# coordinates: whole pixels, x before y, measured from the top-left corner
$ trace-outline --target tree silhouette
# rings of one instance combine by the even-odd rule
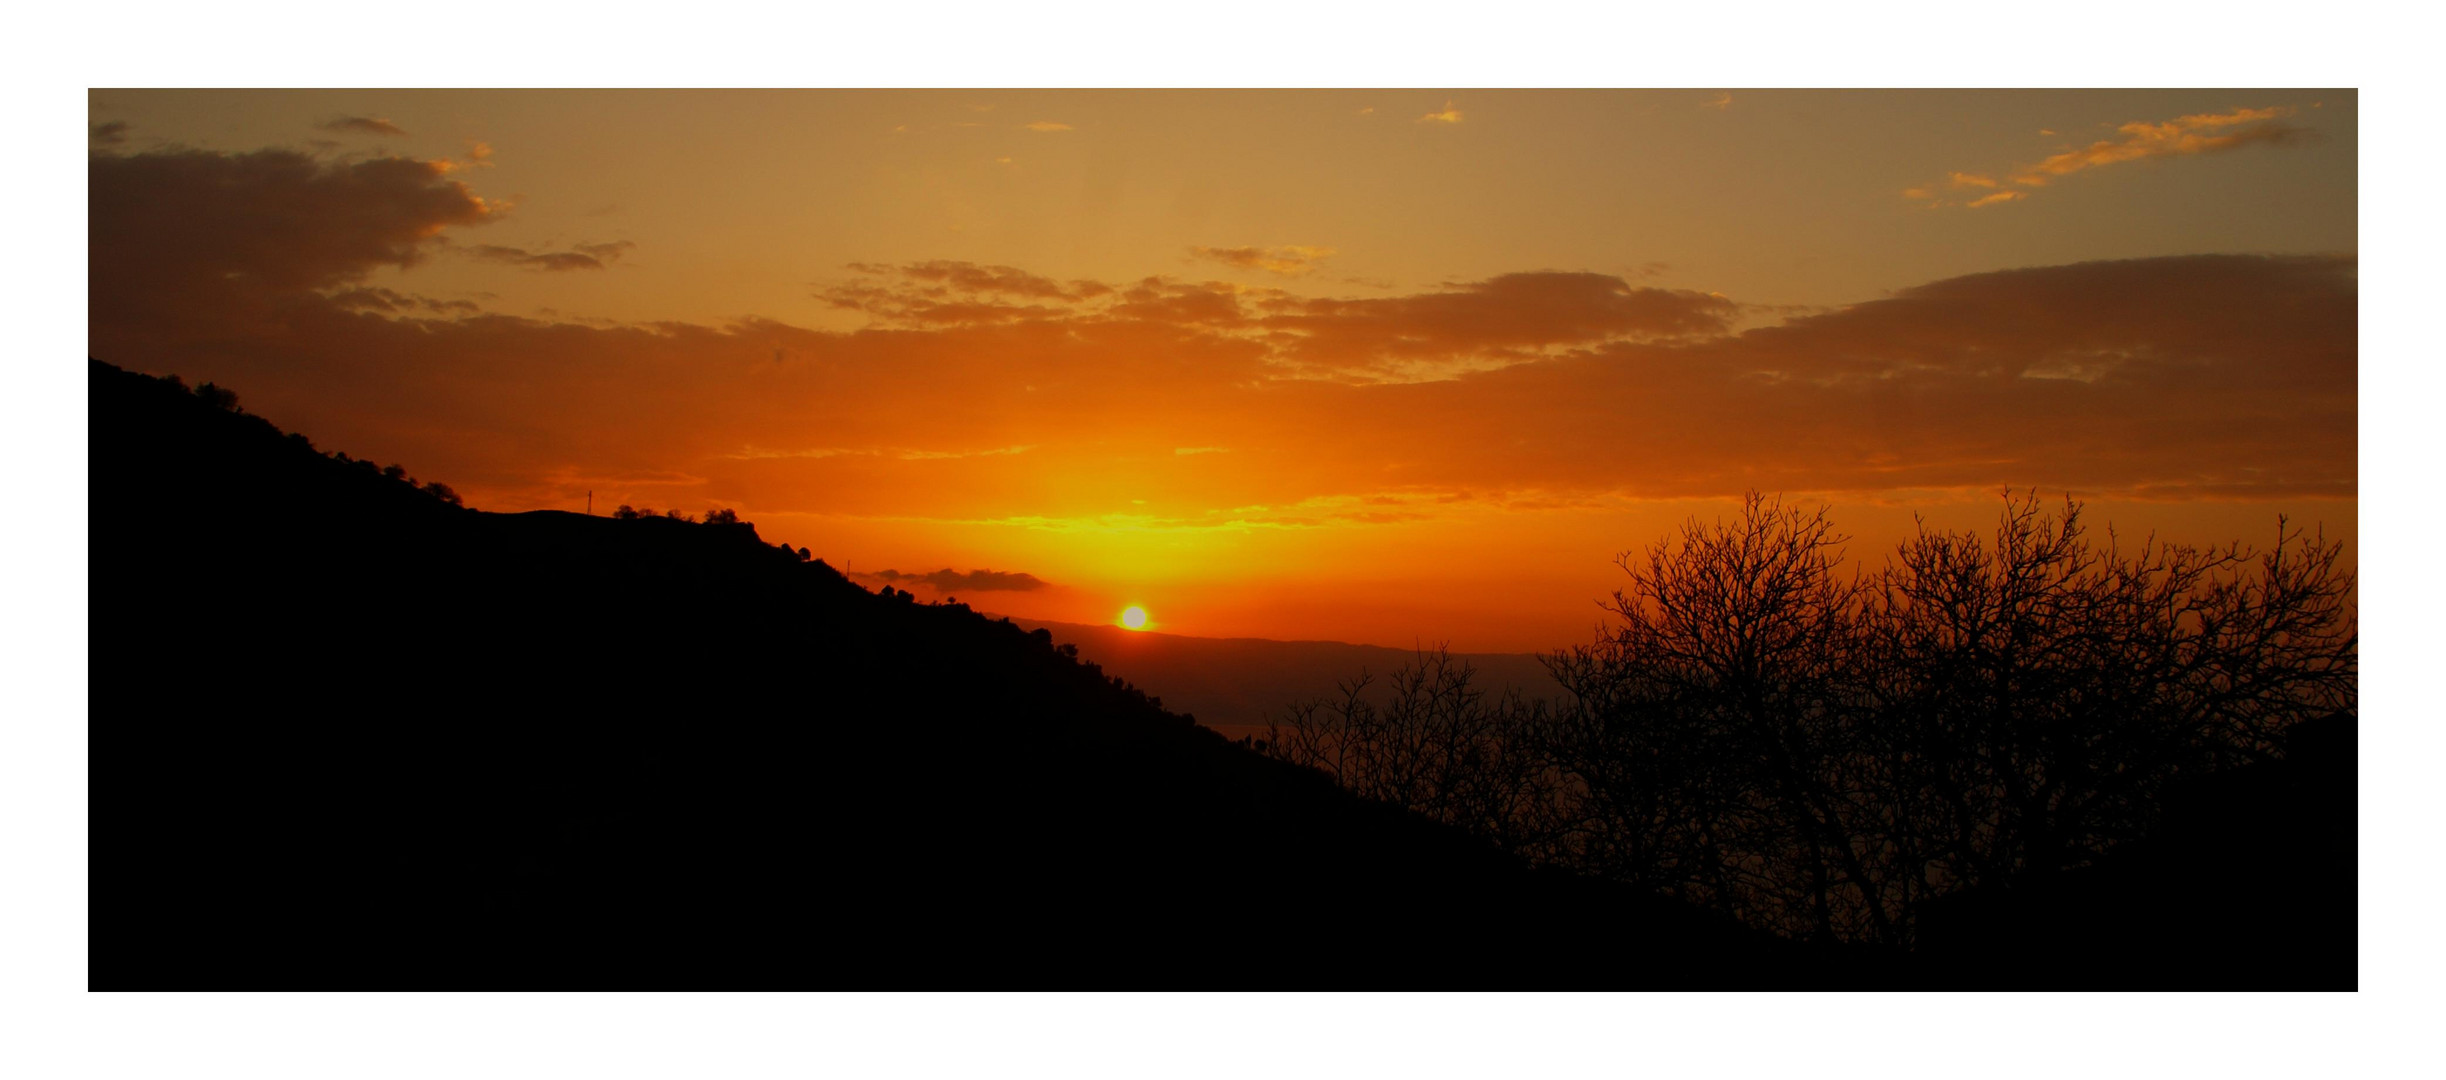
[[[1563,778],[1545,752],[1551,715],[1545,703],[1526,700],[1515,690],[1491,699],[1473,684],[1475,670],[1439,646],[1398,667],[1386,680],[1388,695],[1381,707],[1368,696],[1374,680],[1365,674],[1341,684],[1341,698],[1296,703],[1270,725],[1263,749],[1284,760],[1322,770],[1362,797],[1392,803],[1490,840],[1502,849],[1535,861],[1555,861],[1566,826],[1561,802]]]
[[[2073,500],[2050,516],[2032,494],[2007,495],[1992,536],[1922,529],[1875,573],[1848,572],[1830,514],[1751,494],[1731,520],[1686,523],[1677,537],[1617,561],[1632,580],[1607,603],[1616,625],[1594,642],[1546,658],[1564,696],[1554,708],[1513,698],[1488,704],[1440,651],[1394,674],[1388,706],[1369,702],[1365,677],[1345,685],[1342,699],[1295,706],[1269,730],[1268,753],[1324,771],[1361,795],[1419,811],[1497,841],[1516,855],[1656,890],[1798,938],[1911,944],[1917,913],[1937,897],[2081,867],[2156,828],[2163,794],[2179,778],[2281,757],[2293,726],[2357,710],[2357,636],[2340,546],[2280,524],[2273,550],[2090,543]]]
[[[1756,921],[1833,937],[1839,910],[1855,910],[1876,926],[1889,921],[1851,844],[1857,808],[1845,798],[1857,730],[1844,695],[1859,658],[1855,616],[1865,591],[1858,578],[1838,575],[1843,543],[1824,508],[1805,512],[1752,493],[1736,519],[1709,526],[1687,522],[1676,546],[1661,540],[1638,559],[1617,560],[1633,581],[1608,604],[1619,624],[1608,638],[1559,656],[1554,671],[1579,710],[1560,730],[1559,755],[1589,791],[1597,853],[1612,875],[1655,885]]]
[[[2278,523],[2278,544],[2262,557],[2236,545],[2206,549],[2145,543],[2132,553],[2086,541],[2077,503],[2050,517],[2032,496],[2008,501],[1992,540],[1925,530],[1902,548],[1864,621],[1880,680],[1863,683],[1864,697],[1886,721],[1878,730],[1896,798],[1890,847],[1927,871],[1896,886],[1908,894],[1944,884],[1973,885],[2076,866],[2153,827],[2158,797],[2174,777],[2280,756],[2282,732],[2304,721],[2357,709],[2357,634],[2348,604],[2354,578],[2336,568],[2341,548]]]

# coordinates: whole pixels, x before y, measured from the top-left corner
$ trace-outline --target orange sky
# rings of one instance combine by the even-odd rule
[[[1583,641],[1620,574],[1610,560],[1752,488],[1830,502],[1870,563],[1921,515],[1958,528],[1987,522],[2005,484],[2089,499],[2092,522],[2188,540],[2270,539],[2280,511],[2351,543],[2357,511],[2356,95],[2349,91],[1931,93],[1430,91],[689,93],[92,91],[89,352],[101,360],[235,386],[249,409],[337,448],[449,482],[480,508],[723,507],[858,572],[992,571],[952,590],[980,609],[1097,622],[1137,602],[1167,631],[1524,651]]]

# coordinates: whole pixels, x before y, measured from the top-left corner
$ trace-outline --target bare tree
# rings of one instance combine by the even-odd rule
[[[1892,817],[1888,841],[1920,868],[1904,891],[1914,895],[2076,866],[2153,827],[2158,797],[2173,777],[2274,756],[2284,730],[2305,720],[2357,709],[2357,632],[2350,606],[2353,577],[2337,568],[2341,546],[2303,537],[2279,519],[2277,545],[2262,557],[2238,544],[2208,549],[2146,541],[2127,555],[2111,537],[2103,548],[2087,542],[2076,502],[2048,516],[2033,495],[2008,498],[1990,545],[1969,534],[1919,532],[1880,578],[1876,601],[1862,617],[1875,646],[1864,686],[1880,720]]]
[[[1364,675],[1335,699],[1294,707],[1270,731],[1271,753],[1325,771],[1353,790],[1488,836],[1523,857],[1658,890],[1797,937],[1909,944],[1923,903],[1964,888],[2078,866],[2154,828],[2163,791],[2178,777],[2278,756],[2294,724],[2357,709],[2357,628],[2340,545],[2280,523],[2273,550],[2089,541],[2077,502],[2049,515],[2034,494],[2008,494],[1992,535],[1921,529],[1874,573],[1847,572],[1828,509],[1803,510],[1753,493],[1730,520],[1686,523],[1678,536],[1617,560],[1631,580],[1607,605],[1615,625],[1595,642],[1546,658],[1565,696],[1552,708],[1511,695],[1491,702],[1470,685],[1471,671],[1439,651],[1393,673],[1383,706],[1371,701]]]
[[[1474,684],[1475,670],[1439,646],[1391,672],[1381,708],[1368,695],[1374,680],[1365,674],[1341,685],[1341,697],[1298,703],[1268,725],[1268,752],[1297,764],[1321,769],[1361,796],[1399,805],[1493,841],[1501,848],[1535,861],[1555,861],[1563,830],[1562,776],[1544,754],[1551,709],[1512,690],[1491,698]]]
[[[1824,508],[1804,511],[1752,493],[1735,520],[1708,525],[1687,521],[1678,539],[1617,560],[1632,580],[1608,605],[1618,623],[1609,637],[1558,656],[1552,668],[1578,708],[1559,756],[1587,790],[1591,829],[1603,870],[1791,932],[1844,937],[1863,921],[1881,937],[1890,923],[1869,864],[1851,842],[1862,810],[1853,796],[1856,719],[1847,690],[1860,653],[1856,617],[1865,587],[1840,571],[1843,543]]]

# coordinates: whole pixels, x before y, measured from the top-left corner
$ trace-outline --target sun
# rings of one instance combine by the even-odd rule
[[[1128,629],[1137,630],[1143,630],[1148,624],[1148,616],[1143,608],[1134,605],[1124,609],[1119,618],[1120,624]]]

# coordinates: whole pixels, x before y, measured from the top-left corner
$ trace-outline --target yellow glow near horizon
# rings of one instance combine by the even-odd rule
[[[988,91],[737,92],[90,89],[88,356],[236,390],[247,410],[329,448],[406,464],[487,511],[722,508],[837,568],[1011,618],[1153,631],[1107,605],[1136,591],[1165,597],[1165,634],[1545,653],[1608,633],[1600,601],[1628,583],[1615,559],[1736,513],[1747,489],[1832,509],[1849,565],[1874,574],[1920,526],[1988,534],[2005,488],[2080,496],[2093,533],[2268,546],[2277,514],[2351,542],[2358,517],[2356,91]]]
[[[1148,617],[1144,609],[1138,606],[1130,606],[1121,613],[1119,623],[1126,628],[1134,630],[1144,630],[1148,625]]]

